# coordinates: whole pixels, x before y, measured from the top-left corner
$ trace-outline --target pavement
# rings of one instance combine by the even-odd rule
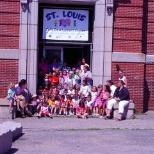
[[[140,154],[144,153],[149,154],[154,154],[154,113],[153,111],[149,111],[148,113],[135,115],[134,119],[127,119],[119,122],[113,119],[107,120],[96,118],[82,119],[78,119],[74,117],[53,117],[53,119],[47,118],[47,117],[39,119],[36,117],[28,117],[24,119],[18,118],[13,120],[14,122],[18,122],[22,124],[23,128],[23,135],[18,139],[14,141],[11,149],[8,154],[14,154],[12,153],[23,154],[50,154],[54,153],[59,154],[87,154],[91,153],[92,154],[113,153],[118,154],[125,153]],[[5,119],[0,118],[0,123],[11,119]]]

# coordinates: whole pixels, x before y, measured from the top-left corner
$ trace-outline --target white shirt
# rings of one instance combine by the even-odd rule
[[[68,90],[68,94],[70,95],[74,95],[75,94],[75,90],[74,89],[72,90]]]
[[[81,94],[81,93],[85,95],[85,97],[87,97],[89,92],[91,91],[89,87],[90,86],[85,85],[87,86],[83,86],[83,84],[80,88],[79,94]]]
[[[80,100],[79,99],[79,98],[75,99],[72,99],[73,104],[73,108],[74,107],[78,106]]]
[[[111,85],[110,88],[111,92],[110,95],[112,98],[117,87],[115,85]]]
[[[73,78],[69,79],[71,78],[67,78],[65,82],[66,83],[68,84],[66,85],[75,85],[75,79]]]
[[[92,101],[86,101],[88,107],[90,107],[92,103]]]
[[[96,92],[91,92],[91,98],[92,102],[94,102],[96,98],[98,93]]]

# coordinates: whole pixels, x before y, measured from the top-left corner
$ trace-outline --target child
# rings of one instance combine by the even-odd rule
[[[60,111],[61,115],[64,114],[62,115],[66,115],[66,107],[65,96],[63,94],[61,97],[60,106]]]
[[[106,85],[105,84],[104,89],[103,95],[101,99],[102,99],[102,117],[100,117],[100,118],[104,117],[105,111],[105,109],[107,105],[107,103],[110,97],[111,89],[110,91],[110,86]]]
[[[67,100],[68,90],[66,89],[64,90],[65,102]]]
[[[28,108],[31,113],[34,114],[37,112],[37,106],[38,104],[37,99],[37,95],[35,93],[33,96],[32,94],[32,99],[29,104]]]
[[[50,111],[51,115],[52,115],[54,110],[55,110],[55,101],[54,96],[49,96],[48,103],[48,107]]]
[[[76,109],[77,114],[76,114],[78,118],[88,118],[88,113],[86,113],[85,103],[82,101],[80,101],[79,104]]]
[[[73,87],[75,86],[71,85],[73,84],[69,85],[68,95],[70,95],[73,99],[73,97],[75,93],[75,91]]]
[[[76,115],[76,108],[79,104],[79,99],[78,95],[74,95],[73,100],[72,98],[73,105],[74,115]]]
[[[94,105],[91,100],[91,95],[88,95],[86,100],[87,108],[87,112],[90,116],[91,114],[92,116],[93,110]]]
[[[58,113],[60,109],[60,100],[59,96],[55,96],[55,106],[54,115],[58,115]]]
[[[95,103],[95,101],[97,97],[97,87],[96,86],[92,86],[91,93],[91,99],[92,103]]]
[[[59,84],[63,85],[64,84],[64,80],[63,73],[64,72],[60,71],[59,76]]]
[[[67,115],[73,115],[73,106],[72,99],[70,95],[67,95],[66,99],[67,98],[66,102],[67,110]]]
[[[52,117],[48,110],[48,105],[46,101],[44,100],[43,100],[39,113],[38,118],[45,117],[43,116],[47,116],[51,118],[52,118]]]
[[[101,116],[102,102],[103,90],[103,86],[101,85],[99,85],[98,88],[99,89],[98,94],[95,100],[95,106],[94,104],[95,109],[94,107],[95,111],[94,109],[95,113],[96,116],[100,115]]]
[[[10,104],[9,105],[9,113],[13,112],[12,111],[12,106],[14,102],[15,98],[15,84],[11,83],[10,84],[8,87],[8,92],[7,99],[8,99]],[[17,110],[21,110],[19,108],[19,103],[17,103]]]
[[[44,80],[44,87],[49,85],[49,74],[46,74]]]
[[[88,85],[87,84],[86,80],[83,80],[82,85],[80,88],[79,94],[84,94],[85,96],[86,97],[87,97],[90,91],[91,91]]]
[[[59,94],[62,95],[64,94],[64,89],[62,89],[62,85],[60,83],[57,87],[58,91],[59,89]]]
[[[63,70],[63,72],[64,84],[66,81],[68,76],[67,75],[67,71],[65,70]]]

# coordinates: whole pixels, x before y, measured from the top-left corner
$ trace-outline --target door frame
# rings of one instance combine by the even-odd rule
[[[46,59],[46,50],[49,49],[57,49],[61,50],[61,62],[63,62],[63,47],[61,46],[44,46],[43,51],[43,55]],[[52,52],[52,51],[51,50],[51,52]]]

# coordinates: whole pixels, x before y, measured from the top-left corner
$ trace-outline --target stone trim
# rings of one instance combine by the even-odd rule
[[[0,59],[19,59],[19,49],[0,49]]]
[[[154,55],[146,55],[146,64],[154,64]]]
[[[146,55],[142,53],[131,53],[117,52],[113,52],[112,55],[112,62],[128,62],[141,63],[145,63],[146,57]]]

